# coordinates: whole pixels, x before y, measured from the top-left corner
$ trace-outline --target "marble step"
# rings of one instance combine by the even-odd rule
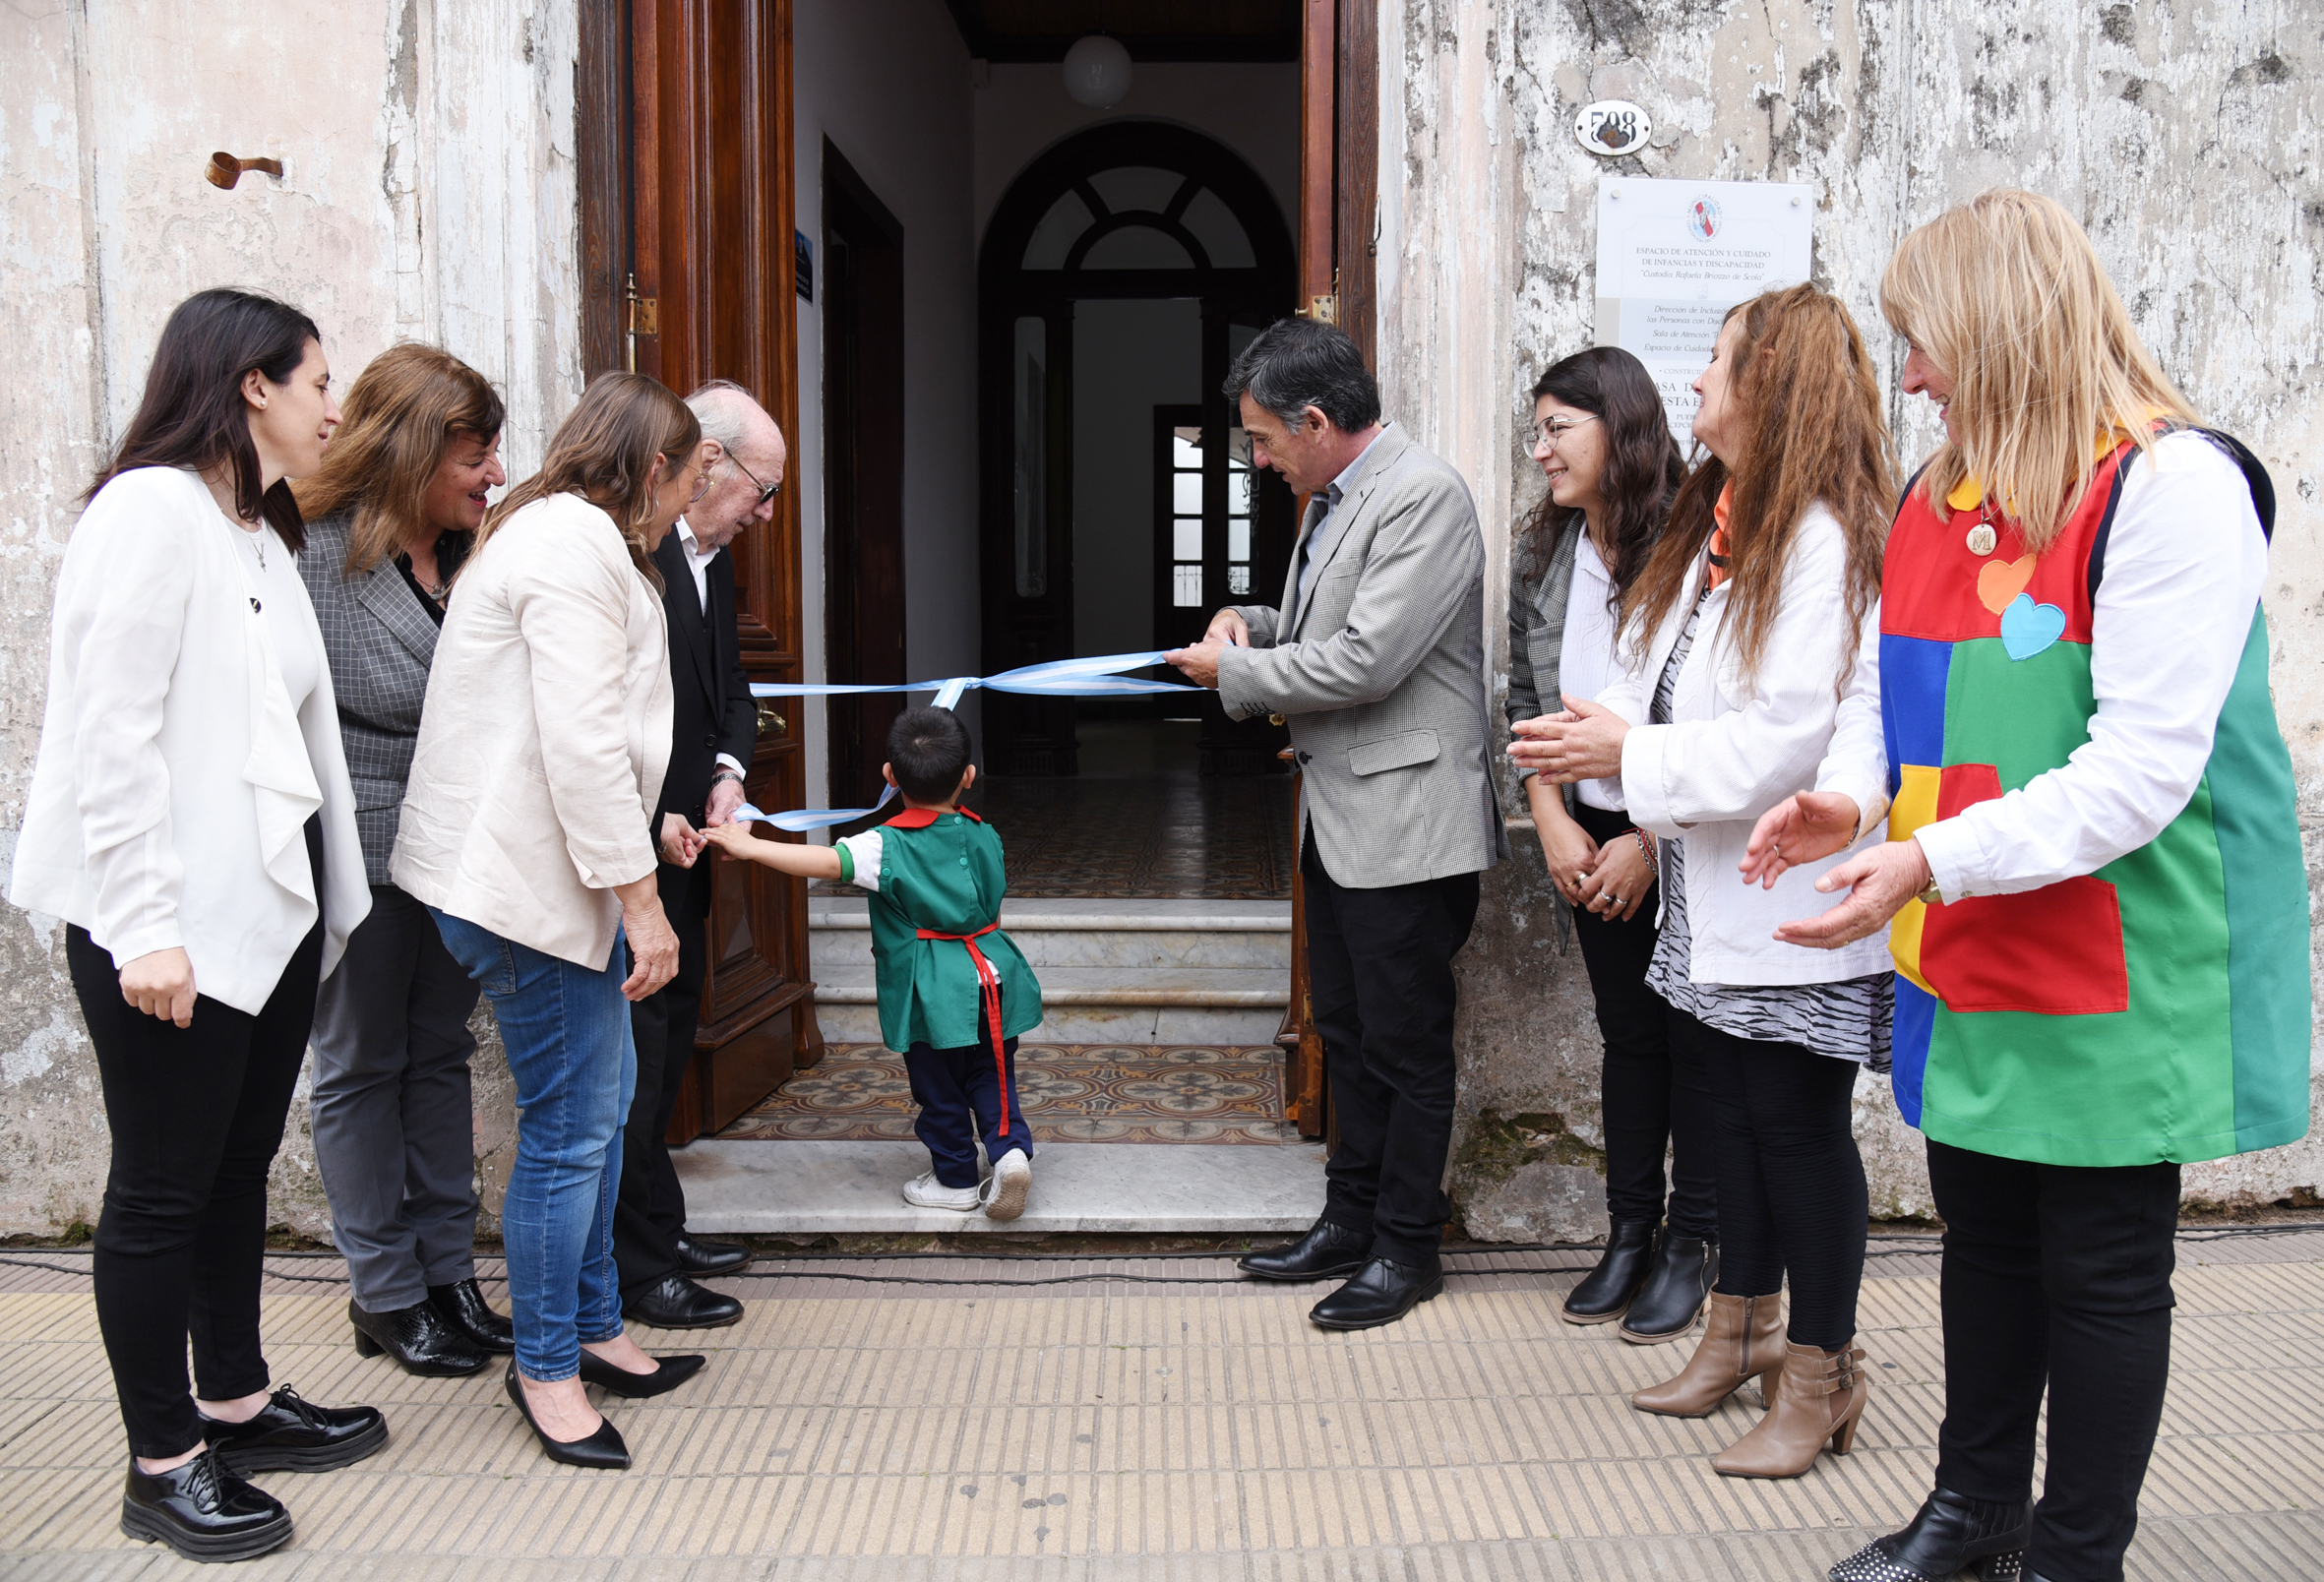
[[[687,1195],[689,1227],[705,1233],[814,1236],[854,1234],[1294,1233],[1306,1231],[1322,1209],[1325,1186],[1321,1145],[1042,1143],[1034,1149],[1032,1189],[1025,1212],[1013,1222],[907,1205],[900,1196],[903,1184],[928,1168],[928,1151],[916,1142],[779,1142],[703,1139],[671,1152]]]
[[[1036,972],[1050,967],[1170,969],[1217,968],[1289,972],[1291,956],[1291,919],[1289,902],[1062,900],[1007,901],[1000,921]],[[810,898],[811,958],[819,970],[826,959],[838,963],[869,955],[869,903],[858,897]]]

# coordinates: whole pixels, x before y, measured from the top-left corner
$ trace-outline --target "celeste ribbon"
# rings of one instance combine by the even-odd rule
[[[934,692],[934,707],[954,708],[968,690],[982,689],[1020,695],[1060,697],[1114,697],[1202,690],[1185,684],[1132,678],[1123,673],[1165,663],[1166,649],[1147,652],[1085,657],[1039,663],[985,677],[965,676],[904,684],[752,684],[751,691],[756,698],[808,698]],[[766,814],[746,803],[732,814],[735,821],[760,821],[793,832],[828,827],[866,818],[887,806],[897,794],[890,784],[872,807],[849,809],[815,809]]]

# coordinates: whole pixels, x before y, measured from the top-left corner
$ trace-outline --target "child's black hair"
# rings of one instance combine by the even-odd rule
[[[905,708],[890,727],[887,742],[887,755],[900,792],[916,803],[944,804],[954,795],[971,761],[971,742],[967,729],[951,709],[920,705]]]

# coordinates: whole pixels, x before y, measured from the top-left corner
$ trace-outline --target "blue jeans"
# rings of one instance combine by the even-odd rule
[[[519,1369],[535,1382],[555,1382],[578,1375],[581,1344],[610,1340],[622,1333],[620,1294],[610,1239],[621,1162],[618,1138],[633,1096],[637,1068],[629,1005],[622,994],[627,953],[619,936],[603,971],[589,971],[430,907],[446,946],[493,1003],[520,1107],[518,1151],[501,1213]]]

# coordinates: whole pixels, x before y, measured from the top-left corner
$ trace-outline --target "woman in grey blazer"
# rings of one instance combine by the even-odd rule
[[[1649,837],[1633,827],[1618,791],[1593,781],[1561,788],[1526,770],[1524,784],[1552,881],[1578,936],[1604,1044],[1601,1092],[1610,1231],[1602,1260],[1562,1304],[1561,1316],[1578,1325],[1620,1320],[1622,1338],[1642,1345],[1670,1341],[1693,1328],[1716,1272],[1716,1216],[1709,1097],[1701,1070],[1674,1065],[1667,1004],[1645,983],[1657,937],[1658,900]],[[1561,694],[1594,698],[1624,663],[1618,639],[1620,602],[1647,561],[1684,469],[1658,394],[1645,367],[1626,351],[1599,346],[1567,357],[1545,372],[1534,387],[1535,456],[1550,487],[1518,532],[1509,605],[1511,668],[1505,709],[1509,724],[1562,709]],[[1665,1148],[1673,1157],[1666,1214]]]
[[[433,347],[404,343],[374,359],[347,394],[345,419],[322,469],[298,491],[310,524],[300,567],[321,626],[336,697],[372,907],[316,1005],[311,1118],[317,1156],[352,1287],[348,1314],[361,1355],[387,1354],[415,1375],[470,1375],[515,1345],[509,1320],[486,1304],[475,1284],[472,1246],[476,1215],[469,1062],[476,1044],[467,1026],[479,990],[446,948],[426,908],[390,881],[389,865],[449,587],[487,510],[487,491],[507,481],[496,452],[505,408],[490,383],[459,360]]]

